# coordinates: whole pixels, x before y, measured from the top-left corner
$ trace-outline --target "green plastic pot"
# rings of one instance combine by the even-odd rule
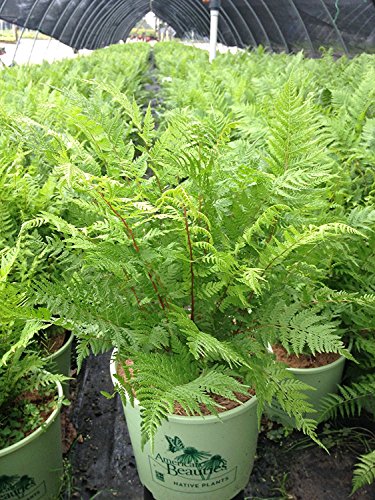
[[[138,403],[133,407],[129,404],[123,407],[141,483],[150,491],[156,500],[230,500],[245,488],[249,480],[255,457],[258,433],[257,410],[257,399],[254,397],[242,405],[216,416],[196,417],[171,416],[161,424],[155,436],[153,450],[148,442],[142,451],[141,449],[140,416],[140,408]],[[115,363],[111,362],[111,374],[114,385],[118,383],[113,376],[116,372]]]
[[[63,398],[63,388],[58,382],[58,403],[56,408],[44,424],[27,437],[9,447],[0,450],[0,499],[28,499],[58,499],[62,483],[63,466],[62,453],[60,419],[60,414]]]
[[[70,373],[71,363],[71,349],[74,336],[71,332],[69,337],[62,347],[52,354],[45,358],[50,366],[50,372],[63,375],[69,377]]]
[[[321,400],[330,393],[337,393],[337,387],[341,382],[345,361],[345,357],[341,356],[335,361],[327,365],[315,368],[287,368],[297,379],[313,388],[315,390],[309,390],[305,392],[309,401],[316,411],[306,416],[319,420],[321,416]],[[293,425],[295,421],[285,413],[275,401],[266,411],[268,417],[276,420],[285,425]]]
[[[68,339],[61,348],[49,356],[44,359],[47,361],[49,371],[52,373],[59,374],[69,377],[70,376],[71,362],[71,358],[72,344],[74,336],[71,332]],[[69,396],[69,381],[62,383],[64,395],[67,397]]]

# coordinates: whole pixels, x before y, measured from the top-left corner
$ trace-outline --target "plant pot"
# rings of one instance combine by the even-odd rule
[[[70,333],[68,340],[64,343],[62,347],[52,354],[44,359],[49,363],[51,373],[61,374],[69,377],[70,373],[71,363],[71,351],[74,334]]]
[[[70,376],[71,362],[71,356],[72,344],[74,337],[73,333],[70,333],[68,340],[64,343],[62,347],[52,354],[45,358],[48,364],[48,368],[51,373],[61,374],[68,377]],[[62,383],[64,395],[67,397],[69,394],[69,381]]]
[[[58,393],[59,397],[57,407],[48,418],[45,423],[31,434],[20,441],[0,451],[0,499],[54,499],[59,497],[62,482],[63,468],[60,421],[60,413],[63,397],[62,385],[58,383]]]
[[[309,417],[319,421],[321,415],[320,404],[321,400],[330,393],[337,393],[337,386],[340,384],[345,363],[345,357],[341,356],[335,361],[327,365],[315,368],[287,368],[297,379],[315,389],[306,391],[307,399],[312,405],[316,412],[306,415]],[[285,425],[294,425],[294,420],[286,414],[275,401],[266,411],[267,416],[272,419],[276,420]]]
[[[147,444],[141,450],[140,415],[140,407],[138,403],[133,407],[129,404],[123,407],[141,483],[150,491],[156,500],[196,499],[203,500],[229,500],[236,496],[248,483],[255,456],[258,432],[257,409],[257,401],[255,397],[240,406],[220,414],[220,418],[211,415],[204,417],[186,417],[172,415],[161,424],[155,436],[153,449]],[[112,376],[116,373],[115,362],[111,361],[111,373],[114,386],[118,383]]]

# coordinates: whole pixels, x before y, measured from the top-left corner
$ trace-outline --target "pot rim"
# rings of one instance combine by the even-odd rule
[[[312,368],[294,368],[290,367],[286,368],[293,373],[298,374],[302,374],[310,373],[314,374],[327,371],[334,368],[338,365],[345,362],[346,358],[342,355],[340,355],[340,357],[336,360],[331,363],[327,364],[323,366]]]
[[[72,343],[74,338],[74,334],[70,331],[70,334],[67,341],[61,346],[58,350],[44,358],[45,361],[53,361],[58,357],[66,352],[70,347]],[[68,329],[67,332],[69,332]]]
[[[319,367],[307,368],[295,368],[287,366],[287,370],[295,374],[306,374],[308,373],[315,374],[329,370],[344,362],[346,360],[345,356],[341,355],[340,356],[337,360],[336,360],[328,364]],[[270,353],[273,353],[273,350],[271,344],[268,344],[267,349]]]
[[[46,431],[50,427],[57,417],[61,409],[64,397],[62,385],[59,381],[56,381],[57,388],[58,394],[57,406],[56,407],[44,423],[42,424],[34,431],[28,436],[17,442],[7,447],[0,450],[0,459],[7,455],[25,446],[36,439]]]
[[[191,416],[169,415],[167,418],[169,422],[178,423],[200,424],[205,423],[215,423],[236,417],[237,415],[246,411],[252,406],[256,406],[258,402],[256,396],[252,396],[249,400],[230,410],[218,413],[217,415],[195,416]],[[114,386],[118,383],[113,375],[117,375],[115,363],[115,357],[118,351],[116,347],[112,352],[110,362],[110,372],[112,381]],[[140,408],[140,402],[134,397],[134,408]],[[129,403],[129,401],[127,394],[126,398]]]

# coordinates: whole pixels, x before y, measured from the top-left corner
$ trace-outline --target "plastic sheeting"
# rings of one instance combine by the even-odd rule
[[[262,45],[276,51],[293,51],[304,49],[309,53],[316,54],[321,46],[332,47],[336,52],[350,54],[365,51],[375,51],[375,0],[222,0],[221,14],[219,22],[219,41],[227,45],[241,47]],[[0,19],[49,35],[76,49],[93,49],[106,46],[126,39],[130,31],[143,16],[151,10],[160,18],[175,29],[177,37],[182,37],[192,31],[202,36],[209,36],[209,10],[200,0],[0,0]]]

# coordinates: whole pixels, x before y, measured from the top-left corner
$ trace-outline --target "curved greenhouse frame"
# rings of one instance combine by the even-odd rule
[[[354,1],[346,0],[222,0],[218,40],[225,45],[242,47],[262,45],[272,50],[291,52],[303,49],[312,54],[317,54],[321,46],[331,46],[334,51],[349,55],[364,51],[372,51],[375,46],[375,2],[371,0]],[[209,36],[210,22],[209,8],[200,0],[2,0],[0,7],[0,19],[17,25],[25,29],[31,29],[50,36],[75,49],[94,49],[106,46],[127,38],[132,28],[151,10],[160,18],[175,29],[177,37],[182,37],[193,31],[203,37]]]

